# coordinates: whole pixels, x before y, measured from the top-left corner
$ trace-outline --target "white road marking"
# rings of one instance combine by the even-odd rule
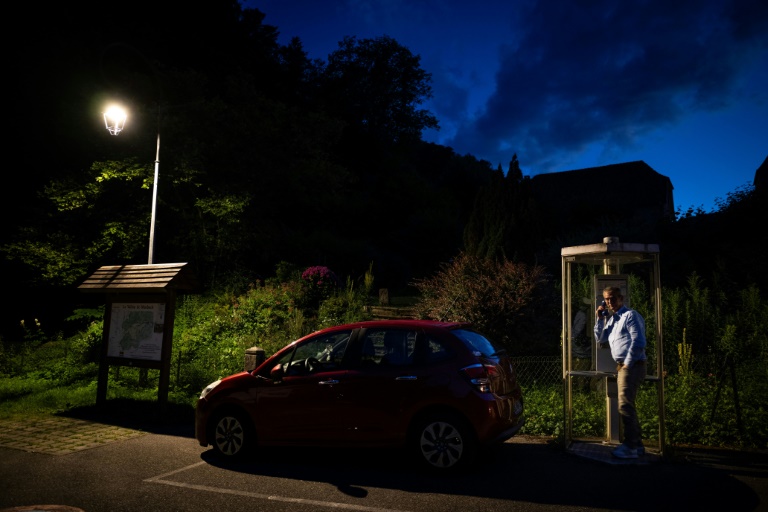
[[[201,485],[165,480],[166,477],[189,470],[201,465],[208,464],[203,461],[163,474],[143,480],[146,482],[155,483],[222,494],[237,495],[266,500],[309,505],[315,505],[340,509],[369,512],[408,512],[403,510],[363,506],[334,502],[322,501],[271,495]]]

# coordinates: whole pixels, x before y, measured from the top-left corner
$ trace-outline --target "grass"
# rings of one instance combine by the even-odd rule
[[[53,415],[82,416],[86,417],[104,415],[124,415],[125,418],[162,419],[156,415],[163,412],[163,407],[159,407],[157,387],[152,385],[145,388],[138,387],[129,381],[113,381],[108,384],[106,403],[97,404],[97,383],[95,379],[80,381],[64,385],[56,382],[38,378],[12,377],[2,377],[0,381],[0,420],[20,420],[39,419]],[[189,395],[169,393],[168,400],[164,407],[166,412],[173,412],[172,417],[186,418],[192,424],[195,398]]]

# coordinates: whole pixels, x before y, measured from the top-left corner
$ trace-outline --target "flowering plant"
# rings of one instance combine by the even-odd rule
[[[325,266],[313,266],[308,268],[302,273],[301,277],[305,284],[308,298],[313,301],[318,301],[329,297],[333,291],[339,286],[339,280],[335,273]]]

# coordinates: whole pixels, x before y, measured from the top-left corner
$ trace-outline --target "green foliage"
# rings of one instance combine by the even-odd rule
[[[352,279],[348,278],[345,288],[339,289],[334,295],[323,301],[320,305],[318,313],[318,327],[322,328],[345,323],[350,323],[371,318],[366,309],[368,305],[369,290],[368,281],[367,279],[360,288],[356,287]]]
[[[373,273],[373,262],[371,262],[367,271],[365,272],[363,284],[363,292],[366,297],[370,296],[373,290],[374,281],[375,281]]]
[[[364,286],[356,288],[352,279],[348,277],[346,289],[327,285],[323,279],[336,276],[329,268],[317,273],[317,267],[309,267],[306,280],[291,264],[285,263],[278,266],[278,273],[289,280],[282,282],[277,277],[266,279],[264,284],[255,284],[242,294],[226,293],[211,297],[183,296],[177,308],[174,336],[172,367],[176,368],[174,386],[195,394],[211,381],[243,370],[245,350],[258,345],[269,356],[290,342],[323,327],[360,320],[366,318],[367,297]],[[320,303],[315,309],[305,307],[315,302]]]
[[[274,277],[268,281],[274,281],[273,284],[293,282],[300,282],[302,270],[296,265],[292,263],[284,261],[281,261],[276,264]]]
[[[713,346],[718,317],[716,308],[711,295],[709,288],[703,286],[703,280],[697,274],[693,274],[688,278],[687,295],[684,309],[685,313],[686,332],[688,342],[700,349],[704,349]]]
[[[50,381],[34,378],[24,378],[19,382],[13,382],[18,379],[0,378],[0,404],[0,417],[13,419],[18,418],[28,419],[35,417],[64,412],[78,407],[91,405],[95,403],[97,386],[95,380],[81,381],[67,385],[53,385]],[[20,395],[12,394],[22,389],[26,392]],[[11,393],[6,394],[7,389]]]
[[[100,351],[103,337],[103,324],[104,306],[97,309],[78,309],[67,319],[72,322],[87,320],[86,326],[68,340],[68,346],[74,363],[78,361],[82,364],[95,363],[99,362]]]
[[[34,284],[70,285],[86,273],[87,269],[86,263],[79,260],[77,256],[81,251],[73,237],[60,232],[42,234],[32,229],[22,229],[22,235],[27,239],[9,243],[0,247],[0,251],[10,261],[17,261],[35,270]]]
[[[15,260],[36,271],[37,282],[63,286],[75,284],[97,262],[109,258],[119,261],[132,257],[139,249],[144,250],[146,239],[146,219],[149,213],[141,211],[143,203],[135,200],[142,190],[148,188],[148,166],[138,164],[135,159],[130,158],[123,161],[94,162],[89,170],[76,179],[62,177],[49,181],[40,194],[53,209],[47,214],[47,224],[22,228],[23,236],[19,236],[17,241],[3,245],[0,249],[9,260]],[[103,213],[109,209],[109,216]]]
[[[600,391],[590,391],[583,390],[572,392],[572,435],[575,437],[597,438],[604,437],[606,432],[606,412],[605,407],[604,392]]]
[[[209,382],[243,369],[244,351],[251,346],[259,345],[267,351],[283,345],[288,341],[281,330],[283,322],[291,316],[294,305],[289,286],[253,287],[241,296],[228,294],[217,297],[184,297],[177,308],[177,322],[174,330],[173,365],[177,370],[177,385],[192,392],[201,389]]]
[[[0,403],[6,403],[36,393],[44,391],[50,386],[50,382],[33,377],[15,376],[5,376],[0,379]]]
[[[764,379],[739,378],[739,386],[743,386],[739,393],[740,413],[733,384],[728,376],[721,380],[713,374],[703,376],[698,372],[688,376],[667,376],[664,389],[665,429],[668,445],[697,445],[723,447],[740,447],[748,449],[765,449],[768,445],[768,415],[763,398],[768,392],[768,382]],[[563,436],[564,406],[562,386],[557,384],[534,384],[524,388],[526,422],[522,434],[558,437]],[[585,390],[574,389],[572,396],[572,437],[577,438],[605,439],[606,435],[605,393],[599,384]],[[639,390],[636,403],[644,439],[657,442],[659,433],[659,411],[658,390],[655,383],[647,383]]]
[[[46,340],[37,322],[33,330],[28,330],[28,335],[23,343],[2,343],[0,353],[0,374],[20,378],[38,379],[57,382],[62,385],[68,385],[79,380],[91,378],[96,374],[99,350],[102,338],[102,322],[94,321],[82,331],[69,338]]]
[[[243,293],[227,291],[208,296],[181,295],[176,306],[171,367],[171,394],[176,402],[193,404],[201,389],[214,380],[243,370],[245,350],[256,345],[269,356],[291,341],[322,327],[342,322],[352,322],[367,318],[365,308],[373,275],[368,271],[361,286],[355,286],[352,279],[348,277],[346,288],[328,288],[329,295],[321,301],[318,309],[312,310],[301,307],[306,301],[305,295],[309,289],[289,264],[281,265],[282,275],[290,278],[287,282],[271,279],[266,280],[267,284],[256,283]],[[54,411],[79,405],[95,398],[95,391],[80,392],[95,385],[103,333],[103,309],[77,310],[68,319],[74,322],[88,322],[83,330],[69,339],[47,341],[37,322],[26,327],[27,335],[24,343],[2,343],[0,355],[0,398],[27,402],[21,408]],[[156,399],[159,375],[157,369],[148,371],[133,367],[111,366],[108,390],[109,398],[125,398]],[[59,387],[69,390],[78,399],[68,398],[51,390]],[[20,412],[15,406],[8,406],[1,413]]]
[[[681,333],[677,344],[673,335],[667,341],[676,358],[664,364],[673,371],[664,374],[665,429],[668,443],[675,445],[692,444],[755,448],[768,448],[768,409],[765,404],[768,388],[766,337],[768,313],[757,289],[752,287],[742,291],[724,314],[715,302],[718,295],[702,291],[694,278],[685,290],[666,290],[668,319]],[[370,269],[358,282],[348,276],[345,286],[337,288],[314,309],[301,308],[306,290],[298,267],[285,263],[279,266],[284,282],[274,276],[239,293],[229,290],[207,296],[181,295],[176,308],[169,400],[192,407],[201,389],[215,379],[243,370],[245,349],[256,345],[269,356],[289,342],[327,325],[364,320],[374,277]],[[48,414],[95,403],[99,351],[103,336],[102,309],[81,309],[71,314],[70,321],[84,322],[84,329],[72,338],[48,339],[37,322],[26,325],[26,338],[21,342],[0,344],[0,417]],[[523,310],[537,286],[549,286],[539,275],[523,265],[500,266],[459,261],[458,268],[451,268],[449,276],[424,289],[427,296],[438,293],[443,285],[448,293],[466,290],[475,297],[470,305],[486,306],[479,296],[481,287],[489,296],[500,296],[494,285],[509,295],[512,313]],[[524,385],[526,423],[521,433],[561,438],[564,434],[564,404],[562,384],[549,384],[533,375]],[[572,433],[575,437],[598,438],[605,436],[605,394],[593,381],[589,386],[573,389]],[[152,402],[156,400],[160,371],[118,366],[109,368],[108,400],[129,398]],[[686,342],[689,317],[683,313],[696,309],[717,312],[719,319],[711,347]],[[658,439],[658,393],[655,383],[647,383],[638,394],[637,405],[645,439]],[[649,304],[634,295],[643,291],[642,283],[631,282],[632,305],[647,309]],[[466,307],[459,299],[446,303],[455,308]],[[582,289],[576,286],[578,293],[590,292],[591,284]],[[588,283],[591,278],[585,274],[576,279]],[[512,296],[525,291],[529,298]],[[493,307],[486,309],[491,312],[505,311]],[[436,299],[434,305],[447,304]],[[482,318],[483,311],[472,312]],[[678,355],[678,345],[685,347]],[[497,276],[493,281],[486,274]]]
[[[665,383],[665,394],[666,430],[668,434],[668,442],[675,444],[698,444],[714,446],[723,446],[733,444],[736,437],[733,424],[729,425],[723,423],[719,420],[712,421],[711,415],[715,395],[719,384],[715,375],[710,374],[705,376],[695,375],[684,378],[680,376],[668,376]],[[731,406],[720,405],[724,411]]]
[[[585,299],[589,300],[589,305],[585,304],[591,311],[595,293],[593,282],[595,271],[594,267],[590,265],[575,265],[575,271],[573,276],[573,282],[571,283],[572,299],[575,302],[574,307],[580,307]]]
[[[678,352],[679,358],[678,371],[680,375],[685,377],[692,375],[692,369],[693,357],[691,344],[685,343],[685,331],[683,331],[683,343],[678,343]]]
[[[523,392],[526,418],[524,427],[521,429],[521,433],[531,435],[544,435],[560,438],[564,435],[563,428],[563,403],[562,386],[537,386],[535,387],[524,387]]]

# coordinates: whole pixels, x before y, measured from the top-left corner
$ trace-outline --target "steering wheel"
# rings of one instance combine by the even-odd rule
[[[312,357],[308,357],[305,361],[305,369],[309,372],[313,372],[319,367],[320,363],[316,358]]]

